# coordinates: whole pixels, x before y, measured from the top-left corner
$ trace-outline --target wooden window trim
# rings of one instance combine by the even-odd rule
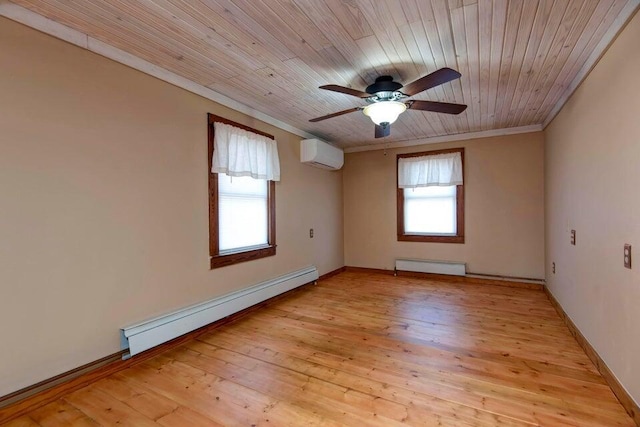
[[[451,243],[465,243],[464,228],[464,185],[456,185],[456,208],[457,232],[455,236],[430,235],[406,234],[404,231],[404,190],[398,187],[398,163],[400,158],[406,158],[457,152],[461,154],[463,169],[463,177],[464,175],[464,148],[457,148],[453,149],[448,149],[427,151],[416,153],[398,154],[396,161],[396,179],[397,201],[397,241],[422,242]]]
[[[270,138],[275,140],[274,136],[213,114],[208,114],[208,153],[209,217],[209,234],[210,268],[213,269],[276,255],[276,233],[275,210],[276,197],[274,181],[268,181],[268,244],[260,248],[229,253],[221,255],[219,249],[219,233],[218,196],[218,174],[211,172],[214,141],[214,122],[220,122]]]

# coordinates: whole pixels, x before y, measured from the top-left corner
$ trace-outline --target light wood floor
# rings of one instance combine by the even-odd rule
[[[12,422],[10,426],[106,425],[225,426],[405,425],[448,426],[634,426],[598,372],[570,334],[543,292],[489,285],[461,284],[356,272],[346,272],[299,291],[186,344],[92,384]]]

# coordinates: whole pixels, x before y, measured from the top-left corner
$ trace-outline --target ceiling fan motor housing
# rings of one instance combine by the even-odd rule
[[[388,92],[392,93],[398,90],[404,86],[398,82],[394,82],[392,76],[381,76],[377,78],[376,77],[376,81],[365,89],[366,92],[373,95],[382,92]]]

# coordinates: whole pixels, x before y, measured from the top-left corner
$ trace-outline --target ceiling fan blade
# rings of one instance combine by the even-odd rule
[[[330,114],[312,119],[308,120],[311,122],[316,122],[324,120],[338,116],[350,113],[361,110],[363,108],[361,107],[357,107]]]
[[[375,138],[382,138],[390,135],[390,126],[389,124],[385,125],[387,126],[375,125]]]
[[[407,108],[415,110],[431,111],[434,112],[450,114],[459,114],[466,110],[467,105],[450,103],[446,103],[430,101],[425,101],[415,100],[407,102]]]
[[[350,95],[361,98],[367,98],[371,96],[371,95],[365,92],[342,86],[331,84],[318,87],[321,89],[328,90],[341,93]]]
[[[458,71],[445,67],[404,86],[400,91],[408,96],[412,96],[423,91],[439,85],[443,84],[461,77],[461,75]]]

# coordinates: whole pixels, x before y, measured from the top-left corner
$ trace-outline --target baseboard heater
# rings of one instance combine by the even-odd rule
[[[123,358],[127,358],[228,316],[292,289],[317,280],[319,276],[315,266],[305,268],[205,302],[197,304],[130,326],[121,329],[121,348],[130,350]]]
[[[513,281],[544,285],[546,280],[542,279],[497,275],[475,273],[466,271],[466,264],[461,262],[445,261],[406,259],[396,259],[394,275],[399,271],[428,273],[461,276],[469,278],[474,278],[497,281]]]
[[[466,263],[450,261],[422,260],[410,259],[395,259],[395,271],[402,271],[427,273],[440,274],[462,276],[466,275]]]

